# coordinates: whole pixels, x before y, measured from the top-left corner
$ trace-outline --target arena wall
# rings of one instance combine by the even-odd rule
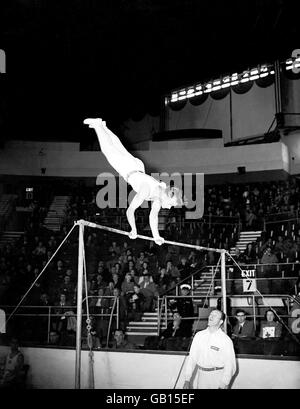
[[[186,354],[169,352],[161,353],[141,351],[128,352],[108,351],[94,351],[94,376],[96,389],[173,389]],[[300,384],[300,361],[286,358],[249,356],[238,357],[237,362],[238,370],[232,384],[232,389],[298,389]],[[28,377],[28,385],[34,388],[55,389],[68,388],[74,388],[75,380],[75,350],[71,349],[37,348],[22,348],[26,361],[30,366]],[[81,388],[89,388],[89,364],[88,351],[82,351],[81,358],[82,363],[81,380]],[[183,371],[175,387],[182,388],[183,382]],[[8,348],[1,346],[0,351],[0,357],[7,353]]]
[[[133,154],[143,160],[148,172],[185,172],[211,174],[223,174],[237,173],[237,167],[246,166],[246,172],[280,170],[289,171],[289,154],[286,145],[280,142],[265,144],[229,147],[217,147],[203,148],[202,142],[196,149],[195,141],[191,141],[191,146],[185,141],[185,150],[178,146],[174,149],[154,149],[155,142],[151,142],[151,150],[137,151]],[[0,151],[0,175],[18,175],[41,176],[41,169],[45,167],[45,176],[74,177],[95,177],[102,172],[107,172],[115,173],[101,152],[79,151],[79,143],[24,142],[20,141],[11,141],[6,145],[4,150]]]

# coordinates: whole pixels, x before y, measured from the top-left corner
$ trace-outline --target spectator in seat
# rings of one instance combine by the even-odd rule
[[[140,320],[142,315],[144,311],[145,297],[141,292],[140,290],[140,286],[136,283],[134,286],[134,292],[130,297],[128,301],[128,318],[129,320],[138,321]]]
[[[252,353],[253,349],[254,349],[253,344],[255,337],[255,332],[254,325],[252,321],[248,321],[245,311],[241,309],[236,310],[236,315],[237,323],[233,327],[231,336],[236,352],[241,354],[245,353]]]
[[[259,280],[258,283],[259,291],[262,293],[271,293],[272,291],[273,285],[272,280],[268,279],[275,275],[275,268],[271,265],[278,263],[278,260],[276,256],[272,251],[272,247],[267,247],[264,252],[262,258],[261,256],[260,264],[264,264],[261,268],[261,274],[262,272],[261,278],[265,278],[263,280]]]
[[[250,229],[253,228],[254,228],[255,222],[257,218],[252,208],[248,207],[246,210],[245,215],[245,220],[246,228]]]
[[[283,238],[281,235],[279,235],[274,247],[274,252],[278,259],[281,257],[281,253],[284,253],[286,249],[285,246]]]
[[[249,264],[255,262],[257,257],[256,255],[255,248],[252,243],[248,243],[245,250],[242,255],[243,261],[247,264]]]
[[[156,297],[157,298],[158,297],[158,293],[156,285],[153,281],[153,278],[151,282],[152,277],[149,273],[144,275],[144,280],[140,283],[139,283],[141,291],[145,298],[144,307],[144,311],[150,312],[153,311],[153,307],[154,307],[153,303]]]
[[[187,258],[184,256],[182,256],[178,265],[178,269],[180,276],[180,280],[183,280],[191,274],[193,270],[188,262]]]
[[[58,260],[56,266],[56,268],[54,272],[56,277],[58,280],[62,280],[65,275],[65,271],[64,267],[63,262],[62,260]]]
[[[296,298],[299,299],[299,304],[300,302],[300,277],[298,277],[295,283],[290,292],[291,295]]]
[[[98,272],[96,276],[96,281],[98,290],[100,288],[106,289],[105,288],[107,284],[104,279],[103,275]]]
[[[165,267],[161,267],[159,270],[159,274],[157,280],[157,285],[159,296],[160,296],[166,293],[166,292],[169,288],[170,282],[170,278],[166,271],[166,269]]]
[[[169,350],[182,350],[189,345],[184,341],[192,335],[189,332],[187,335],[186,330],[184,326],[182,326],[182,318],[178,312],[174,312],[173,317],[173,321],[168,324],[166,329],[161,334],[159,341],[158,349]]]
[[[244,260],[243,253],[241,253],[239,247],[235,247],[235,253],[234,258],[237,263],[244,263]]]
[[[172,300],[170,300],[170,307],[173,312],[178,312],[183,319],[182,327],[187,335],[190,336],[192,332],[192,328],[194,320],[191,318],[194,317],[194,307],[193,302],[191,297],[189,297],[191,288],[190,284],[182,284],[180,287],[180,293],[182,297]],[[188,317],[190,319],[184,319]]]
[[[142,271],[143,267],[143,263],[146,262],[148,263],[149,259],[145,257],[145,252],[141,251],[139,254],[139,256],[136,261],[135,267],[137,272],[140,274]]]
[[[138,283],[138,282],[140,278],[137,274],[134,268],[131,268],[129,271],[129,273],[131,276],[134,283]]]
[[[275,320],[275,313],[271,310],[267,310],[265,314],[265,318],[262,322],[260,328],[259,337],[263,339],[275,338],[279,339],[281,337],[282,333],[282,324],[278,321]]]
[[[129,299],[134,292],[134,284],[135,284],[130,273],[126,273],[125,277],[121,285],[121,295],[124,296],[126,301],[128,302]]]
[[[119,261],[119,258],[117,254],[113,251],[111,254],[110,259],[107,261],[106,266],[111,272],[111,268]]]
[[[171,260],[168,260],[166,264],[166,272],[170,277],[172,279],[176,281],[179,281],[181,276],[180,273],[179,269],[175,266],[173,264]]]
[[[119,245],[118,247],[116,240],[115,242],[114,240],[109,248],[109,253],[113,253],[114,252],[118,257],[121,253],[121,251]]]
[[[67,331],[68,322],[68,318],[66,314],[69,310],[69,305],[65,294],[60,294],[59,300],[53,304],[56,306],[55,311],[54,311],[57,316],[57,318],[53,320],[53,329],[57,331],[56,332],[60,334],[62,340]]]
[[[277,321],[275,317],[275,313],[270,309],[265,312],[265,319],[261,322],[259,336],[261,340],[262,344],[263,352],[266,355],[276,355],[281,353],[282,345],[281,339],[282,333],[282,324],[278,321]]]
[[[237,322],[235,326],[233,328],[232,334],[232,338],[234,339],[239,338],[237,339],[254,338],[255,336],[255,331],[254,327],[253,322],[247,320],[247,317],[245,311],[239,308],[236,312],[236,316]]]
[[[59,292],[62,294],[65,294],[67,299],[72,300],[74,296],[75,291],[75,287],[74,283],[71,282],[71,279],[69,275],[66,275],[63,280],[63,282],[60,286],[59,288]]]
[[[3,373],[0,379],[0,389],[18,389],[22,387],[23,378],[24,372],[24,357],[22,353],[19,349],[19,343],[16,338],[12,338],[10,344],[10,350],[8,354],[5,359],[5,361]]]
[[[108,283],[107,287],[105,288],[104,295],[107,296],[113,296],[113,294],[114,288],[118,288],[120,287],[115,287],[115,284],[113,280],[110,280]]]
[[[268,238],[265,243],[263,243],[260,250],[261,254],[262,256],[267,248],[272,248],[273,244],[272,242],[272,238]]]
[[[117,349],[134,349],[136,348],[135,345],[127,340],[126,340],[125,336],[125,332],[121,329],[116,329],[114,333],[114,340],[112,348]]]

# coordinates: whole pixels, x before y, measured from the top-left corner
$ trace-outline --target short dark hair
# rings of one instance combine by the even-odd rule
[[[242,309],[238,309],[235,314],[238,315],[236,314],[243,313],[245,316],[246,314],[246,312]]]
[[[115,328],[114,334],[117,332],[121,332],[125,337],[125,331],[123,329],[119,328],[117,328],[116,330]]]
[[[269,309],[266,310],[264,315],[265,321],[267,318],[267,314],[268,312],[272,312],[274,316],[274,322],[277,318],[276,315],[274,311],[275,310],[273,310],[269,308]]]

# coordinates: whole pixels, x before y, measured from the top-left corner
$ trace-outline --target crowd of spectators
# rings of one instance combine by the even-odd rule
[[[128,321],[139,321],[144,312],[151,312],[155,310],[157,297],[166,294],[175,295],[175,287],[179,283],[191,284],[189,276],[207,265],[213,265],[217,261],[213,252],[196,252],[174,246],[156,246],[151,242],[121,240],[120,237],[86,228],[85,243],[88,303],[90,312],[93,316],[93,330],[99,346],[105,344],[110,324],[110,316],[116,296],[119,306],[119,330],[125,331]],[[205,189],[205,213],[223,218],[219,225],[203,220],[186,223],[178,223],[178,217],[183,214],[181,209],[173,209],[166,220],[164,236],[184,242],[207,246],[219,237],[218,247],[229,249],[236,239],[232,225],[226,223],[226,217],[238,217],[245,228],[254,229],[260,226],[265,215],[281,212],[289,213],[290,217],[295,217],[299,204],[299,188],[295,178],[285,182],[238,185],[211,186]],[[16,305],[29,287],[39,275],[69,231],[75,220],[83,219],[121,228],[125,215],[125,209],[101,209],[97,207],[95,190],[81,186],[80,190],[73,195],[66,209],[65,219],[60,231],[56,233],[44,228],[45,207],[36,203],[34,209],[30,214],[24,235],[13,245],[7,244],[0,252],[0,290],[1,304]],[[77,291],[76,285],[78,248],[77,235],[72,233],[61,250],[50,263],[45,273],[34,285],[23,304],[39,307],[55,306],[53,310],[56,315],[51,321],[51,329],[52,337],[62,344],[75,339],[76,324],[74,311]],[[249,244],[245,252],[236,254],[235,259],[242,264],[260,263],[265,264],[275,264],[281,261],[297,262],[299,257],[300,236],[293,234],[294,230],[282,235],[268,237],[266,231],[261,242]],[[18,327],[22,337],[34,335],[41,342],[47,338],[47,317],[39,317],[39,325],[29,325],[25,319]],[[137,215],[138,224],[144,222],[144,210],[140,209]],[[191,308],[188,313],[177,310],[185,325],[185,316],[192,316]],[[191,334],[191,327],[184,329],[188,338]],[[117,329],[113,319],[112,330]],[[183,288],[180,294],[185,296]],[[265,292],[270,292],[269,285]]]

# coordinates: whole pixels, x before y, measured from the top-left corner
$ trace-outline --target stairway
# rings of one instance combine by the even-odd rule
[[[213,272],[213,267],[209,266],[206,270],[202,272],[199,278],[195,279],[194,278],[193,296],[197,296],[206,297],[208,292],[210,288],[212,278],[214,271]],[[212,288],[209,295],[211,295],[213,290],[213,286]],[[197,300],[194,301],[197,302]]]
[[[262,231],[242,231],[240,234],[239,239],[236,243],[235,247],[233,247],[230,249],[230,253],[231,255],[235,255],[235,248],[238,247],[241,253],[242,252],[246,249],[248,243],[256,242],[259,237],[261,237],[261,235]]]
[[[0,248],[6,247],[4,246],[7,244],[12,244],[21,237],[24,233],[25,232],[15,231],[6,231],[1,235],[0,240]]]
[[[144,345],[145,338],[148,336],[157,336],[158,334],[157,309],[155,312],[145,312],[142,316],[140,321],[133,321],[129,322],[126,331],[127,339],[137,345]],[[161,324],[161,330],[166,328],[164,320],[164,313]],[[167,316],[172,319],[172,313],[170,311]]]
[[[55,196],[49,208],[47,215],[44,220],[44,224],[42,225],[48,229],[54,231],[58,231],[60,230],[61,224],[65,215],[66,206],[70,200],[70,196]]]
[[[2,194],[0,198],[0,230],[4,228],[5,224],[9,218],[10,214],[13,212],[14,208],[14,204],[15,200],[18,196],[13,194]]]

